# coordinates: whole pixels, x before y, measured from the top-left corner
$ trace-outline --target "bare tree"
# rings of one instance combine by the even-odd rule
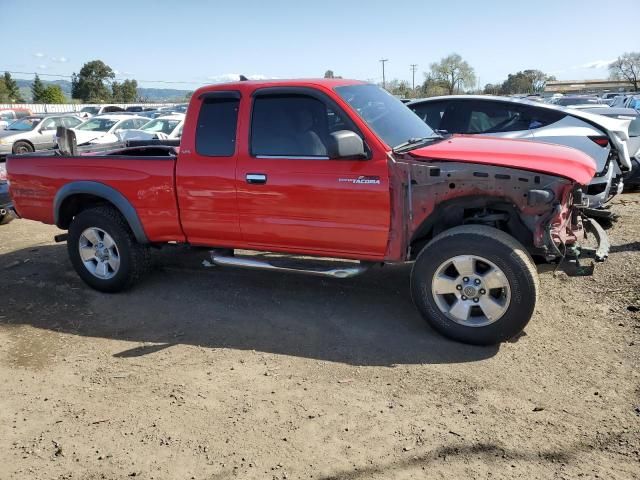
[[[475,85],[476,79],[474,70],[459,54],[453,53],[437,62],[430,65],[431,74],[431,78],[442,84],[447,90],[449,94],[453,94],[457,91],[459,93],[461,87],[465,87],[469,88]]]
[[[629,82],[633,87],[635,91],[638,91],[638,85],[640,78],[640,52],[632,52],[628,53],[625,53],[608,66],[611,79],[625,80]]]

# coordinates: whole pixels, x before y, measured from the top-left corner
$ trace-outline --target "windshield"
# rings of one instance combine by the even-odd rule
[[[413,139],[437,136],[435,132],[405,105],[399,100],[381,88],[370,84],[344,86],[335,88],[336,92],[344,99],[386,144],[393,148]]]
[[[37,126],[41,119],[37,118],[24,118],[26,119],[17,120],[13,122],[7,126],[6,130],[27,131],[31,131]]]
[[[85,107],[81,109],[81,112],[84,112],[92,114],[97,114],[99,111],[99,107]]]
[[[117,123],[116,121],[104,118],[93,118],[76,127],[79,130],[98,131],[103,132],[107,132],[111,127]]]
[[[155,119],[145,124],[141,129],[148,132],[155,132],[153,133],[161,132],[168,135],[171,133],[180,122],[180,120],[162,119]]]

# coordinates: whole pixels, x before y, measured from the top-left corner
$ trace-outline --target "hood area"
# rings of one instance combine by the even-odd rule
[[[76,136],[76,141],[78,145],[79,145],[96,140],[105,136],[107,132],[97,131],[86,130],[70,129],[73,130]]]
[[[430,145],[412,150],[405,155],[423,161],[431,160],[473,163],[526,170],[567,178],[582,185],[588,184],[592,179],[596,171],[596,164],[590,156],[576,149],[564,146],[520,140],[507,139],[469,135],[456,135]]]

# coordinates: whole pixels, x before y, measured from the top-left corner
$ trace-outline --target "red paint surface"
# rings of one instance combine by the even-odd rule
[[[596,171],[596,165],[593,159],[581,151],[568,147],[544,143],[539,143],[528,141],[475,136],[457,135],[446,140],[411,151],[410,155],[416,158],[446,160],[454,160],[460,162],[487,164],[505,167],[522,169],[561,176],[572,180],[580,184],[585,185],[591,181]]]

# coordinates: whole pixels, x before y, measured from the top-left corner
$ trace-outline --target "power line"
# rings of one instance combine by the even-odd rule
[[[385,63],[389,60],[387,59],[380,59],[379,61],[381,62],[382,66],[382,83],[383,88],[386,88],[385,77]]]
[[[31,72],[25,72],[17,71],[3,70],[3,72],[12,74],[31,75],[36,75],[46,77],[72,78],[72,75],[54,74]],[[152,83],[175,84],[185,84],[204,85],[208,82],[182,81],[153,80],[147,80],[139,79],[141,80],[136,79],[136,81],[141,82]]]

